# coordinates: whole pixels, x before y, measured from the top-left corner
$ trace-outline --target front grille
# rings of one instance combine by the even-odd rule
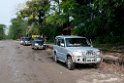
[[[40,46],[44,44],[43,43],[39,43]]]
[[[41,41],[36,41],[36,43],[40,44],[38,45],[43,45],[43,42]]]
[[[95,52],[91,51],[87,51],[86,56],[92,57],[95,56]]]

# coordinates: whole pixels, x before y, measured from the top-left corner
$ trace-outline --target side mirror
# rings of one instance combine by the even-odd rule
[[[64,43],[60,43],[60,46],[64,47]]]
[[[90,47],[93,47],[91,38],[90,41]]]
[[[90,47],[93,47],[93,45],[90,45]]]

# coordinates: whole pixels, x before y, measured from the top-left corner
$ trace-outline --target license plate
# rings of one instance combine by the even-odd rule
[[[95,61],[95,59],[93,58],[86,58],[86,61],[91,62]]]
[[[39,46],[40,49],[44,47],[43,46]]]

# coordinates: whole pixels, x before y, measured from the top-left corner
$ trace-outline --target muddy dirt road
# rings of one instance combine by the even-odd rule
[[[77,66],[75,70],[71,71],[67,69],[65,65],[61,63],[55,63],[52,58],[51,55],[52,54],[50,49],[44,50],[32,50],[30,46],[24,46],[20,45],[18,41],[7,40],[5,41],[0,41],[0,83],[124,83],[124,75],[123,73],[119,74],[114,72],[111,72],[111,70],[109,70],[109,67],[105,69],[109,71],[104,71],[101,69],[105,67],[103,66],[102,68],[96,69],[91,67],[87,67]]]

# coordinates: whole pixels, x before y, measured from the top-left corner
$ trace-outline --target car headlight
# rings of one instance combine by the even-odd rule
[[[100,55],[100,51],[97,51],[96,54],[99,55]]]
[[[98,57],[97,60],[99,62],[103,59],[100,57]]]
[[[25,43],[28,43],[28,41],[25,41]]]
[[[23,41],[20,41],[20,43],[23,43]]]
[[[38,43],[35,43],[36,46],[38,46]]]

